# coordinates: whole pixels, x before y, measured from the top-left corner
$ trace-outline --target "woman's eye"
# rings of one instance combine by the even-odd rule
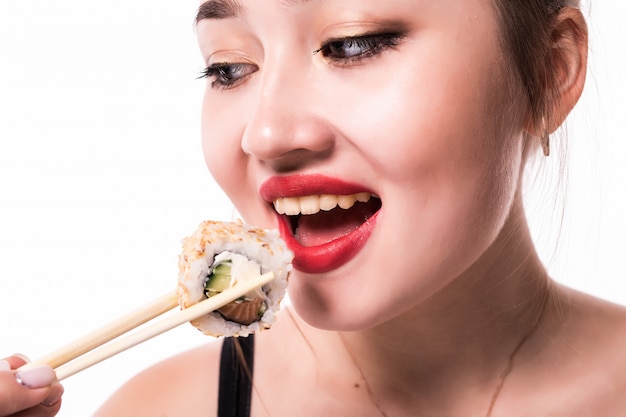
[[[353,61],[358,61],[365,58],[374,56],[387,49],[397,46],[402,36],[397,33],[384,33],[380,34],[364,35],[330,40],[323,44],[322,47],[314,51],[314,53],[321,53],[326,58],[344,63],[349,63]]]
[[[211,79],[211,87],[217,89],[221,88],[226,89],[234,87],[240,82],[253,73],[258,69],[256,65],[249,63],[215,63],[204,69],[200,78],[207,78]]]

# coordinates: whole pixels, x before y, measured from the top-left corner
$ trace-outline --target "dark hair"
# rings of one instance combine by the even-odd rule
[[[509,85],[516,99],[520,99],[525,107],[524,119],[533,124],[535,129],[534,135],[548,135],[548,130],[536,131],[540,129],[548,129],[550,124],[554,128],[552,111],[558,103],[560,69],[563,64],[561,57],[552,46],[563,36],[572,36],[572,33],[565,35],[555,30],[564,8],[580,8],[580,0],[492,0],[498,22],[501,42]],[[531,183],[529,189],[538,187],[540,199],[536,201],[527,201],[526,212],[537,211],[540,215],[528,217],[534,218],[536,230],[541,230],[540,238],[536,243],[543,246],[547,263],[552,264],[557,258],[560,246],[559,242],[565,225],[568,167],[567,131],[561,130],[556,144],[557,158],[538,158],[526,179]],[[573,36],[586,37],[585,28],[574,28]],[[527,148],[539,149],[539,144]]]
[[[549,118],[548,109],[553,104],[554,94],[557,90],[557,74],[558,62],[551,50],[551,45],[555,40],[552,35],[556,18],[563,9],[568,6],[578,7],[579,0],[493,0],[494,5],[499,22],[502,42],[501,46],[506,58],[512,66],[510,73],[517,79],[512,81],[521,86],[526,100],[528,116],[536,123],[540,123],[543,118]]]

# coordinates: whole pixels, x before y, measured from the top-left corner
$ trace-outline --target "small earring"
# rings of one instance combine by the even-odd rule
[[[543,134],[541,138],[541,144],[543,151],[545,157],[549,156],[550,152],[550,139],[548,129],[546,126],[546,122],[545,117],[542,117],[542,124]]]
[[[550,152],[550,139],[549,135],[546,131],[543,135],[541,141],[542,148],[543,150],[544,156],[549,156]]]

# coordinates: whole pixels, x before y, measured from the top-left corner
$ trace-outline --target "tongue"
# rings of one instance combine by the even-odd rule
[[[314,246],[323,244],[340,237],[348,234],[355,230],[367,220],[373,214],[366,204],[358,203],[351,208],[346,210],[340,208],[336,208],[328,212],[322,211],[314,215],[304,215],[300,217],[297,229],[295,235],[296,239],[304,246]]]

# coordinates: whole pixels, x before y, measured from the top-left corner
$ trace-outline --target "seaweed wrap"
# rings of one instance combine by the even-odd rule
[[[178,298],[181,308],[188,307],[237,284],[272,271],[275,276],[274,280],[213,312],[190,322],[206,335],[217,336],[245,336],[270,327],[274,321],[286,291],[288,277],[291,270],[293,255],[280,237],[277,231],[261,229],[239,222],[206,221],[201,223],[195,232],[183,240],[183,248],[179,258]]]

